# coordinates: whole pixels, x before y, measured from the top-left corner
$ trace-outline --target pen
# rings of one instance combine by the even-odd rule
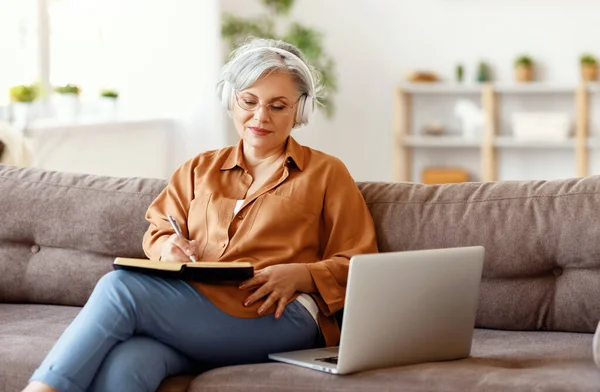
[[[169,221],[176,233],[178,237],[182,238],[186,238],[183,235],[179,226],[175,219],[170,215],[167,216],[167,217]],[[193,262],[197,262],[197,261],[194,255],[189,255],[190,260]]]

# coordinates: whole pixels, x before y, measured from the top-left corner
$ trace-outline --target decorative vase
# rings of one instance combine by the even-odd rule
[[[597,80],[598,74],[598,68],[597,64],[582,64],[581,67],[581,77],[583,81],[588,82],[592,82]]]
[[[32,104],[28,102],[13,102],[11,106],[12,106],[12,117],[14,125],[18,127],[25,127],[29,123],[31,119],[32,109]]]
[[[101,118],[105,120],[115,120],[118,115],[118,98],[104,97],[100,97],[99,108]]]
[[[533,67],[531,66],[521,65],[517,65],[515,68],[515,79],[519,82],[529,82],[533,80]]]
[[[76,121],[79,115],[80,107],[79,95],[72,93],[67,93],[65,94],[56,94],[53,96],[53,100],[56,119],[60,122],[71,123]]]

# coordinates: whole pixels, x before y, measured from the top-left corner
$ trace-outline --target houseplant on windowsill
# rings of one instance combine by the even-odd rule
[[[596,57],[590,54],[585,54],[580,57],[581,75],[583,82],[592,82],[597,80],[598,72],[598,68],[597,61]]]
[[[74,122],[79,115],[80,106],[79,97],[81,90],[78,85],[71,84],[67,84],[63,86],[58,86],[54,88],[55,93],[53,96],[53,100],[56,119],[61,122]]]
[[[18,126],[23,127],[27,125],[31,119],[32,115],[32,104],[37,98],[39,94],[38,85],[32,84],[30,85],[18,85],[10,88],[11,107],[13,123]]]
[[[100,91],[100,112],[103,119],[108,120],[112,120],[116,119],[118,110],[117,111],[119,93],[117,90],[111,89],[105,89]]]

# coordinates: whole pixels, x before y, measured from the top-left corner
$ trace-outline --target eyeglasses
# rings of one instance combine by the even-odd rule
[[[246,111],[252,112],[256,112],[260,107],[265,107],[270,117],[281,117],[288,116],[299,101],[296,101],[293,105],[289,106],[280,102],[269,103],[265,105],[259,104],[257,99],[254,97],[239,97],[236,92],[235,96],[238,106],[242,109]]]

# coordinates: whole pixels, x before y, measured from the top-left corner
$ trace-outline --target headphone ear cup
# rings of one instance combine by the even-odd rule
[[[234,91],[233,87],[229,82],[225,81],[223,83],[221,101],[222,105],[229,111],[232,110],[233,107]]]
[[[313,110],[314,101],[311,96],[305,95],[298,100],[296,119],[297,124],[301,125],[305,125],[309,123],[310,115]]]

